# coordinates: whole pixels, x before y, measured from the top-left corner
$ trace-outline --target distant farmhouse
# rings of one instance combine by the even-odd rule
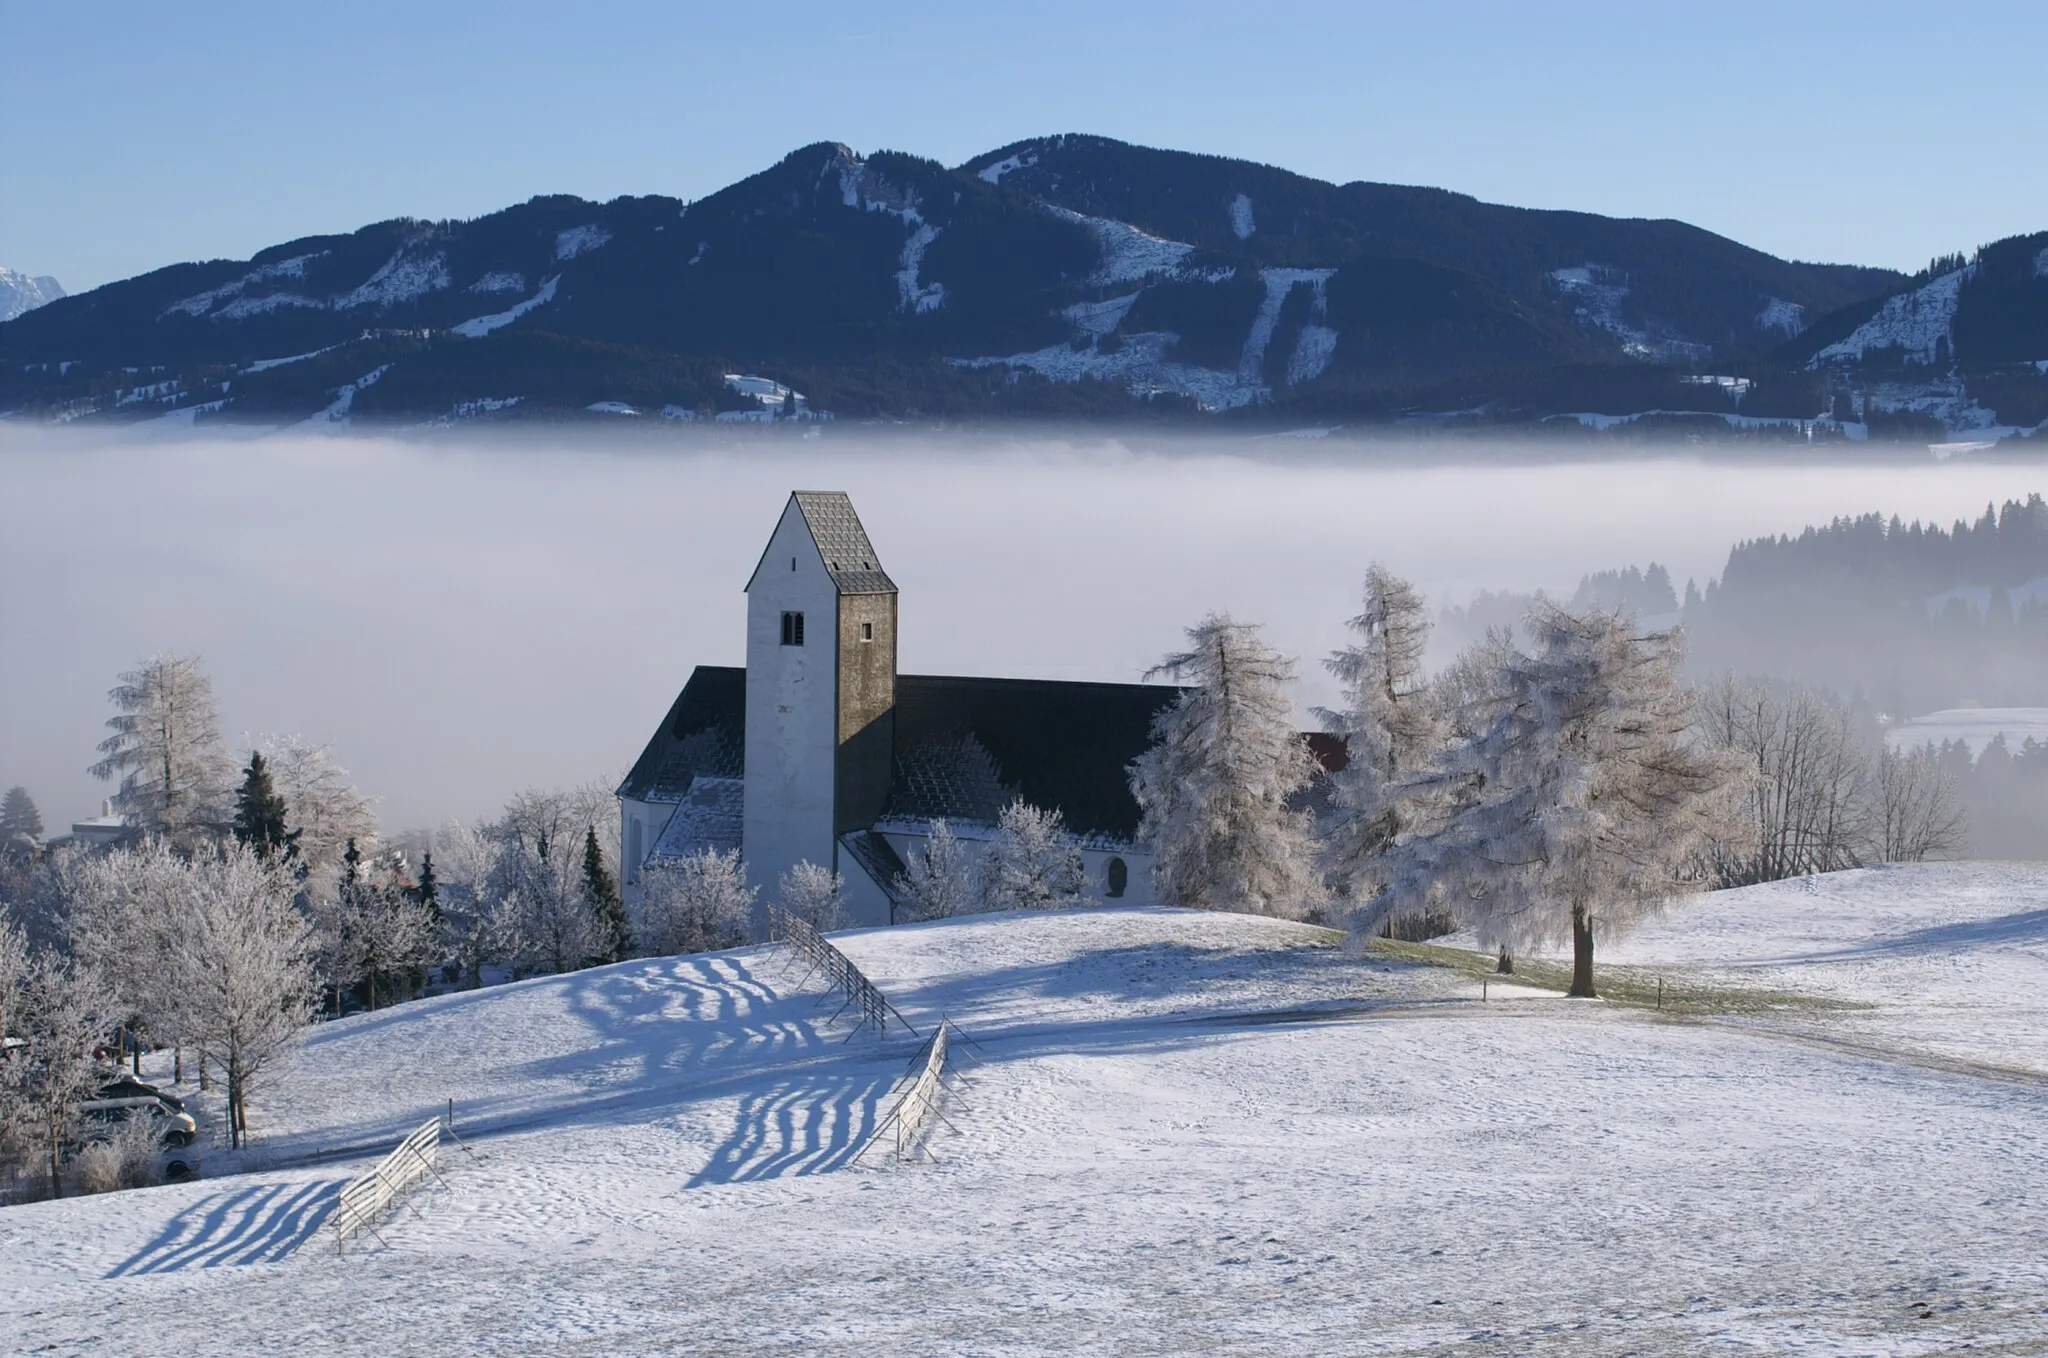
[[[993,838],[999,811],[1015,799],[1060,812],[1083,854],[1092,895],[1139,904],[1150,901],[1149,859],[1132,844],[1140,813],[1128,787],[1126,766],[1149,746],[1152,720],[1181,690],[1164,686],[910,675],[897,673],[898,592],[844,492],[796,492],[791,496],[749,583],[746,668],[698,666],[620,787],[623,891],[634,901],[646,866],[710,850],[741,850],[750,882],[772,897],[780,874],[805,859],[844,874],[849,921],[856,926],[891,923],[904,864],[941,817],[960,840]]]

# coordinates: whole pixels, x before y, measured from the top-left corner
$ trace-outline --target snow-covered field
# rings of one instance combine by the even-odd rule
[[[1322,931],[1257,919],[1130,909],[993,917],[839,936],[841,944],[920,1030],[946,1013],[981,1045],[928,1164],[854,1155],[917,1043],[848,1033],[772,949],[640,962],[409,1005],[319,1029],[292,1080],[261,1107],[268,1171],[0,1212],[0,1349],[15,1351],[1186,1353],[1850,1353],[2041,1352],[2048,1333],[2048,867],[1945,865],[1848,874],[1712,895],[1601,952],[1621,969],[1868,1004],[1692,1019],[1469,982],[1454,971],[1348,957]],[[448,1100],[474,1151],[345,1257],[321,1228],[335,1184]]]

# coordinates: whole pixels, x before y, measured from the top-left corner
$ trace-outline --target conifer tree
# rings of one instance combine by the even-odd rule
[[[1336,804],[1328,850],[1332,878],[1356,900],[1370,899],[1380,887],[1376,864],[1417,817],[1400,790],[1405,779],[1429,766],[1440,752],[1446,734],[1422,675],[1430,626],[1421,596],[1410,584],[1375,562],[1366,575],[1363,612],[1348,622],[1358,641],[1332,655],[1324,664],[1343,684],[1344,708],[1319,711],[1318,716],[1345,739],[1349,763],[1333,779]]]
[[[1570,996],[1594,997],[1594,926],[1619,932],[1669,898],[1706,886],[1705,854],[1712,841],[1740,832],[1735,796],[1745,776],[1740,759],[1697,738],[1697,697],[1678,683],[1683,647],[1676,634],[1637,635],[1629,619],[1617,613],[1575,613],[1549,606],[1531,617],[1534,653],[1504,655],[1497,681],[1503,699],[1491,722],[1447,753],[1431,779],[1466,791],[1440,827],[1399,844],[1388,860],[1389,886],[1353,919],[1354,933],[1370,934],[1407,903],[1447,889],[1459,900],[1459,917],[1485,945],[1510,947],[1570,939],[1575,953]]]
[[[583,858],[583,891],[597,923],[598,941],[597,962],[601,964],[624,961],[632,954],[633,942],[616,881],[604,864],[595,828],[587,826]]]
[[[1186,675],[1197,683],[1154,720],[1154,745],[1131,765],[1131,789],[1143,813],[1137,839],[1154,853],[1152,872],[1157,898],[1167,904],[1299,918],[1320,906],[1324,897],[1308,814],[1289,805],[1313,777],[1315,760],[1293,725],[1286,683],[1294,677],[1294,665],[1258,639],[1256,627],[1213,614],[1188,632],[1191,649],[1169,657],[1153,671]]]
[[[218,835],[226,823],[233,766],[222,744],[210,680],[200,669],[198,657],[159,654],[122,676],[108,697],[121,711],[106,723],[112,734],[97,747],[105,757],[89,768],[94,777],[120,780],[113,804],[137,827],[169,837],[183,849]]]
[[[288,828],[286,802],[274,787],[268,767],[260,751],[252,751],[242,785],[237,794],[233,828],[235,838],[252,849],[259,859],[268,860],[274,856],[288,861],[296,856],[299,833]]]
[[[33,841],[40,840],[43,834],[43,826],[38,809],[25,788],[17,785],[9,789],[0,803],[0,848],[4,848],[18,837]]]
[[[416,902],[430,911],[436,920],[440,920],[440,908],[438,896],[438,881],[435,873],[432,851],[427,851],[423,854],[421,871],[411,893]]]

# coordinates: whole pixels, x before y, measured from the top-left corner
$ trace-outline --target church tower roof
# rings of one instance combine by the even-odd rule
[[[847,493],[823,491],[795,491],[791,496],[830,576],[840,595],[895,594],[898,589],[884,570]],[[750,577],[747,588],[750,592],[760,569],[758,563],[754,577]]]

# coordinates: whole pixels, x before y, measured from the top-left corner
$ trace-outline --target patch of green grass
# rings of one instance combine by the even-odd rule
[[[1596,957],[1594,983],[1600,997],[1612,1003],[1690,1015],[1727,1015],[1869,1010],[1876,1006],[1780,990],[1713,983],[1681,969],[1666,970],[1598,964]],[[1564,993],[1570,988],[1571,967],[1544,959],[1516,959],[1512,976],[1497,975],[1495,955],[1433,944],[1374,939],[1366,945],[1366,955],[1453,969],[1470,979],[1519,984]]]

